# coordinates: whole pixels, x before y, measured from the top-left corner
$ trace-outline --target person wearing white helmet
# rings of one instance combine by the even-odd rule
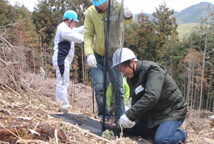
[[[103,19],[107,19],[107,12],[109,0],[91,0],[93,5],[89,7],[86,11],[84,25],[85,29],[84,30],[84,50],[87,57],[87,63],[91,68],[91,72],[93,81],[93,85],[95,89],[95,93],[98,110],[98,117],[101,118],[104,112],[103,107],[104,104],[103,99],[104,92],[103,87],[104,79],[103,81],[104,69],[104,65],[105,43],[105,33],[106,29]],[[121,72],[117,81],[115,74],[119,73],[111,68],[112,64],[111,60],[113,56],[109,56],[108,60],[107,71],[109,73],[111,82],[114,85],[118,85],[119,87],[117,90],[115,98],[118,100],[115,100],[117,104],[115,107],[115,121],[117,121],[121,115],[125,113],[124,98],[124,91],[122,81],[122,76]],[[118,11],[111,17],[120,19],[120,10],[122,9],[122,22],[120,28],[125,24],[130,24],[134,22],[134,16],[128,7],[119,5],[115,0],[110,1],[114,3],[112,7],[116,7],[115,5],[118,4]],[[106,114],[105,118],[107,119],[111,118],[106,105],[105,114]],[[123,36],[123,32],[119,32],[117,36],[121,40]],[[113,43],[114,39],[110,39],[108,43]],[[114,92],[116,87],[113,87]],[[119,46],[115,49],[120,48]],[[115,29],[118,30],[119,28]]]
[[[60,111],[65,112],[67,112],[67,108],[71,107],[70,106],[67,95],[67,89],[69,85],[69,79],[70,67],[72,60],[73,62],[74,54],[74,43],[82,43],[84,40],[83,32],[84,30],[84,26],[76,27],[75,26],[76,22],[79,22],[78,17],[76,12],[72,10],[68,10],[64,13],[63,17],[63,21],[58,25],[54,41],[54,53],[52,59],[52,63],[56,72],[56,77],[57,81],[56,86],[56,100],[57,104],[60,100],[61,102]]]
[[[129,134],[135,134],[140,136],[145,139],[153,139],[155,144],[170,144],[185,143],[186,139],[186,132],[179,128],[182,124],[185,119],[187,112],[187,106],[181,92],[178,87],[174,80],[168,75],[166,70],[160,65],[154,62],[148,61],[139,61],[136,57],[132,50],[125,48],[121,48],[116,51],[113,55],[113,67],[117,67],[120,66],[122,74],[126,77],[130,88],[130,96],[132,99],[131,109],[127,110],[125,114],[120,117],[119,122],[122,127],[125,128],[124,133]]]

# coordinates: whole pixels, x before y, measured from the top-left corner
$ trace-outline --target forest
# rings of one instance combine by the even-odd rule
[[[178,26],[176,22],[176,18],[172,16],[175,10],[169,8],[165,2],[156,9],[153,15],[153,20],[149,21],[149,17],[146,13],[141,13],[137,16],[138,22],[125,27],[124,46],[130,48],[136,53],[139,60],[155,61],[165,67],[170,75],[176,82],[181,90],[190,109],[214,111],[214,67],[213,69],[214,61],[214,14],[211,9],[207,6],[207,14],[206,18],[201,20],[201,24],[195,26],[189,36],[184,37],[180,41],[177,30]],[[44,68],[47,77],[54,78],[55,74],[51,61],[53,53],[53,42],[57,26],[62,20],[62,16],[66,10],[71,9],[77,12],[80,22],[75,26],[80,26],[84,24],[84,12],[91,4],[90,0],[39,0],[32,13],[23,5],[18,4],[11,6],[7,0],[0,0],[0,47],[1,51],[0,58],[0,66],[2,70],[0,74],[2,78],[7,74],[4,72],[5,66],[9,68],[10,75],[5,76],[16,81],[6,79],[1,79],[0,85],[4,85],[17,92],[21,92],[23,87],[27,87],[24,84],[16,83],[17,75],[24,72],[32,73],[39,75],[40,66]],[[91,87],[91,77],[90,68],[87,64],[86,57],[84,54],[84,43],[75,45],[75,56],[69,77],[77,83],[81,83]]]

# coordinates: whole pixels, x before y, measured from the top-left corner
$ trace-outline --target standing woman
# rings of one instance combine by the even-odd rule
[[[74,43],[80,43],[84,41],[83,33],[84,29],[84,26],[83,26],[76,28],[75,25],[76,22],[80,22],[78,20],[77,14],[74,10],[69,10],[64,13],[63,20],[59,25],[57,29],[54,41],[54,54],[52,58],[52,63],[56,72],[56,77],[57,81],[56,86],[56,102],[59,102],[60,99],[61,103],[62,103],[60,111],[67,113],[67,108],[69,108],[70,107],[67,96],[67,89],[69,85],[69,79],[70,67],[72,60],[73,62],[74,54]]]

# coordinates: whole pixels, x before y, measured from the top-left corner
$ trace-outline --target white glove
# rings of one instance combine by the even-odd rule
[[[95,56],[93,54],[89,54],[88,56],[87,54],[87,61],[89,66],[91,67],[95,67],[96,69],[97,65],[97,62]]]
[[[126,6],[124,6],[123,9],[124,16],[127,18],[131,18],[132,14],[132,13],[128,7]]]
[[[126,115],[127,114],[123,114],[120,118],[118,122],[119,122],[120,125],[124,128],[131,128],[135,126],[136,124],[134,120],[133,122],[130,120],[129,119]]]

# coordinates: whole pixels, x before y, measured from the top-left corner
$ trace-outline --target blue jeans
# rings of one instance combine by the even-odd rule
[[[108,57],[107,60],[107,71],[109,75],[111,83],[112,83],[113,90],[115,101],[114,109],[115,115],[115,123],[119,120],[120,116],[124,114],[125,113],[125,109],[124,100],[125,102],[124,95],[123,82],[122,77],[122,73],[115,68],[113,69],[111,68],[112,64],[112,57]],[[103,87],[104,79],[104,57],[99,55],[94,51],[94,54],[96,58],[97,64],[97,68],[95,68],[91,67],[92,78],[93,80],[93,85],[95,89],[96,103],[97,101],[98,109],[98,117],[102,117],[103,113],[103,107],[104,103],[103,101],[104,91]],[[105,104],[105,116],[108,120],[110,117],[110,115],[108,111],[107,104],[106,102]]]
[[[148,123],[147,118],[141,118],[138,125],[133,128],[129,129],[126,129],[125,133],[129,135],[129,134],[134,135],[139,135],[143,138],[148,139],[152,139],[154,140],[154,144],[176,144],[185,143],[186,139],[186,134],[184,130],[178,128],[182,125],[182,124],[184,120],[178,121],[168,121],[164,122],[157,126],[153,128],[148,129]]]

